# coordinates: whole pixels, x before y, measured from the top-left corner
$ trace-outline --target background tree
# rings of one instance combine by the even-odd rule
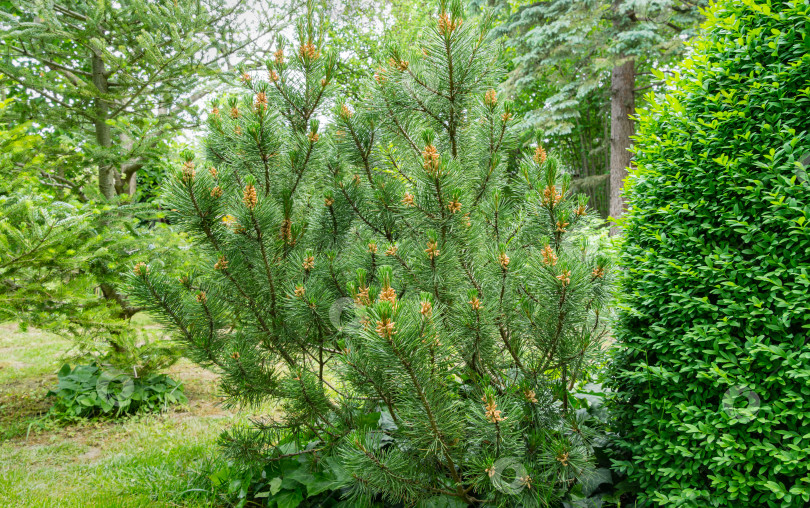
[[[338,95],[351,97],[356,100],[360,99],[364,79],[373,76],[377,56],[383,51],[387,41],[396,41],[402,43],[412,42],[417,38],[419,29],[431,14],[432,2],[425,0],[323,0],[319,3],[327,14],[324,29],[329,39],[331,47],[341,55],[336,72],[336,84],[340,89]]]
[[[810,232],[808,225],[810,139],[810,3],[779,1],[761,4],[728,0],[716,3],[709,12],[704,35],[694,41],[691,56],[667,82],[667,96],[648,96],[649,109],[641,112],[635,154],[637,167],[630,175],[622,259],[624,295],[615,335],[621,347],[614,368],[615,412],[624,455],[615,465],[640,487],[641,501],[664,506],[808,506],[810,456],[801,443],[809,432],[806,372],[810,368],[808,266],[810,262]]]
[[[256,18],[245,18],[260,8],[246,1],[158,2],[78,2],[69,1],[0,2],[3,59],[0,63],[3,95],[14,99],[2,112],[7,134],[35,136],[37,154],[22,153],[4,170],[1,194],[11,203],[34,203],[46,210],[74,208],[74,213],[85,218],[86,229],[76,232],[75,242],[60,236],[73,250],[86,239],[81,231],[104,239],[89,256],[63,260],[75,269],[62,271],[29,267],[16,272],[18,293],[10,296],[19,304],[8,310],[17,319],[93,343],[99,336],[118,350],[123,342],[122,333],[131,331],[128,320],[138,311],[115,286],[121,266],[146,253],[182,245],[154,208],[128,205],[113,210],[97,204],[96,197],[106,201],[120,194],[125,204],[135,192],[137,174],[147,185],[138,198],[147,201],[156,198],[155,188],[178,151],[170,139],[199,121],[198,101],[221,83],[220,70],[243,60],[263,57],[255,49],[267,32],[286,23],[269,11]],[[24,228],[49,219],[16,214],[5,219]],[[37,287],[19,283],[27,278],[43,283],[44,292],[24,298],[23,289]],[[61,278],[65,283],[57,298],[51,285]],[[247,19],[275,20],[275,25],[248,23]],[[183,264],[184,255],[166,259]],[[87,185],[94,181],[99,190]]]
[[[48,1],[8,0],[0,4],[0,22],[3,32],[0,43],[4,57],[0,61],[4,95],[21,97],[21,120],[36,120],[39,125],[53,128],[68,137],[98,165],[97,182],[100,194],[106,199],[135,192],[137,172],[147,164],[155,164],[165,152],[167,139],[183,129],[197,124],[199,112],[194,104],[213,89],[215,75],[245,53],[255,56],[254,42],[281,25],[249,26],[246,16],[260,8],[245,1],[206,0],[195,2],[158,1],[90,2],[68,0]],[[275,19],[270,12],[252,19]]]
[[[650,71],[666,69],[683,54],[683,42],[693,35],[701,16],[698,7],[706,2],[686,0],[553,0],[541,2],[498,2],[508,20],[498,28],[498,33],[511,35],[510,44],[516,48],[515,67],[506,88],[532,100],[522,102],[528,106],[526,126],[535,129],[566,157],[565,161],[583,178],[610,173],[610,215],[617,219],[624,209],[620,192],[630,164],[636,94],[640,91],[662,86],[662,82]],[[585,186],[590,187],[600,182],[600,178],[591,178]]]
[[[184,243],[167,225],[156,221],[155,212],[144,205],[100,206],[84,198],[68,179],[59,176],[64,165],[85,163],[81,154],[64,146],[66,155],[56,158],[46,139],[34,133],[30,123],[18,124],[15,113],[5,114],[11,106],[7,102],[0,105],[0,322],[13,321],[22,327],[33,326],[71,339],[71,355],[115,365],[129,371],[135,366],[139,372],[164,366],[177,358],[176,348],[158,340],[149,332],[130,325],[130,318],[141,309],[130,304],[115,288],[121,272],[147,255],[156,255],[168,271],[191,261],[190,253],[179,249]]]
[[[506,150],[514,144],[512,104],[499,99],[493,87],[501,77],[487,15],[480,24],[464,20],[461,2],[442,2],[416,45],[390,45],[357,103],[338,103],[328,138],[316,118],[335,77],[336,55],[326,49],[319,17],[312,11],[298,26],[296,43],[280,43],[263,76],[242,75],[250,94],[218,101],[210,119],[204,164],[189,157],[168,188],[173,219],[193,238],[208,261],[178,281],[147,262],[135,266],[129,277],[133,296],[175,331],[197,361],[222,371],[222,387],[232,403],[281,402],[280,418],[260,421],[250,430],[235,430],[224,438],[233,457],[273,464],[297,456],[336,458],[336,483],[354,503],[365,504],[376,498],[411,504],[434,497],[457,502],[536,506],[567,494],[575,482],[593,472],[594,432],[586,407],[569,393],[588,377],[593,359],[601,354],[609,266],[576,232],[589,223],[586,198],[570,194],[570,179],[540,145],[521,158],[518,175],[508,175]],[[515,458],[527,468],[513,491],[498,490],[499,460]],[[341,309],[357,314],[356,326],[334,326]]]

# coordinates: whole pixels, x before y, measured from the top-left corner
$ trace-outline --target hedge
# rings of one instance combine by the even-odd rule
[[[805,168],[810,146],[810,3],[803,0],[760,2],[723,0],[709,9],[703,35],[692,43],[693,54],[668,81],[666,96],[648,96],[649,108],[639,114],[634,168],[628,180],[626,196],[630,208],[623,220],[623,296],[615,334],[620,347],[612,373],[613,405],[621,437],[615,467],[638,487],[641,504],[669,506],[808,506],[810,502],[810,343],[810,186]]]

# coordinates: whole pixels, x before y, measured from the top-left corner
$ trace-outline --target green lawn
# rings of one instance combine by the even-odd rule
[[[189,481],[216,456],[215,441],[220,430],[245,416],[224,410],[217,403],[215,375],[183,361],[171,368],[168,374],[183,382],[189,402],[165,414],[133,416],[119,421],[98,420],[60,426],[44,417],[50,405],[44,394],[57,382],[55,374],[69,345],[65,340],[36,330],[20,331],[16,325],[4,324],[0,326],[0,506],[29,507],[75,507],[210,506],[211,495],[191,490]]]

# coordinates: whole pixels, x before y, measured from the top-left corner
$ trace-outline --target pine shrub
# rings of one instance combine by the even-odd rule
[[[365,101],[352,105],[335,99],[330,117],[325,111],[337,59],[326,47],[316,11],[299,23],[296,43],[281,42],[262,75],[245,72],[240,78],[248,93],[215,104],[210,116],[204,163],[190,156],[167,188],[173,220],[193,237],[209,263],[176,281],[143,263],[130,274],[131,292],[186,343],[194,359],[221,371],[222,389],[232,403],[278,402],[278,416],[257,421],[252,429],[236,429],[224,438],[234,457],[267,463],[324,458],[341,471],[331,480],[355,506],[377,499],[405,504],[446,502],[536,506],[563,496],[593,471],[595,427],[585,404],[570,393],[588,378],[593,359],[601,356],[610,266],[577,232],[592,220],[585,198],[570,194],[570,178],[539,145],[521,161],[515,174],[507,173],[506,153],[513,143],[514,113],[493,88],[501,76],[496,64],[497,48],[487,36],[489,17],[478,23],[462,19],[462,3],[440,3],[439,13],[413,48],[388,47],[373,78],[364,84]]]
[[[807,374],[810,370],[810,278],[810,232],[807,221],[810,189],[806,174],[810,139],[810,3],[778,1],[759,4],[749,1],[720,1],[709,11],[704,35],[692,44],[694,54],[669,81],[670,94],[649,98],[649,110],[640,113],[635,168],[630,179],[623,258],[623,305],[615,336],[622,346],[615,372],[616,410],[626,456],[616,464],[641,486],[642,499],[664,506],[807,506],[810,500],[810,453],[806,444],[810,429]]]

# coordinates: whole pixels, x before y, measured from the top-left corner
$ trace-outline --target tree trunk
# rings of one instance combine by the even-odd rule
[[[115,190],[118,195],[125,194],[132,196],[135,194],[137,183],[137,172],[143,165],[143,161],[141,157],[131,158],[131,154],[134,144],[133,140],[125,133],[121,133],[120,140],[122,153],[126,154],[128,160],[120,165],[119,169],[115,174]]]
[[[635,63],[633,58],[627,58],[619,46],[619,57],[622,64],[614,66],[611,73],[611,91],[610,164],[609,203],[609,215],[615,220],[620,218],[626,208],[622,194],[622,188],[628,173],[626,169],[630,166],[632,153],[628,152],[632,144],[631,137],[634,131],[634,123],[630,117],[635,111]],[[619,33],[628,28],[635,21],[635,15],[631,12],[624,12],[623,6],[624,0],[612,0],[613,17],[612,22],[614,32]],[[611,228],[611,235],[619,233],[619,227],[615,226]]]
[[[635,104],[635,75],[634,60],[630,59],[613,68],[611,76],[611,121],[610,144],[610,216],[617,220],[621,215],[626,207],[621,193],[623,184],[627,174],[627,169],[631,163],[631,137],[634,132],[634,123],[630,116],[634,114]],[[611,230],[612,235],[618,233],[618,228],[614,226]]]
[[[112,135],[110,126],[106,123],[109,112],[109,102],[100,96],[95,98],[95,117],[94,122],[96,138],[98,145],[103,148],[110,148],[112,144]],[[115,167],[107,161],[101,161],[98,170],[99,189],[102,195],[109,200],[113,199],[116,195],[115,186]],[[108,93],[108,87],[104,62],[95,52],[92,56],[92,64],[93,82],[99,93],[103,95]]]
[[[143,165],[137,161],[136,163],[128,163],[122,164],[120,173],[121,177],[117,180],[116,191],[119,195],[123,194],[127,194],[131,196],[135,194],[137,187],[137,171]]]

